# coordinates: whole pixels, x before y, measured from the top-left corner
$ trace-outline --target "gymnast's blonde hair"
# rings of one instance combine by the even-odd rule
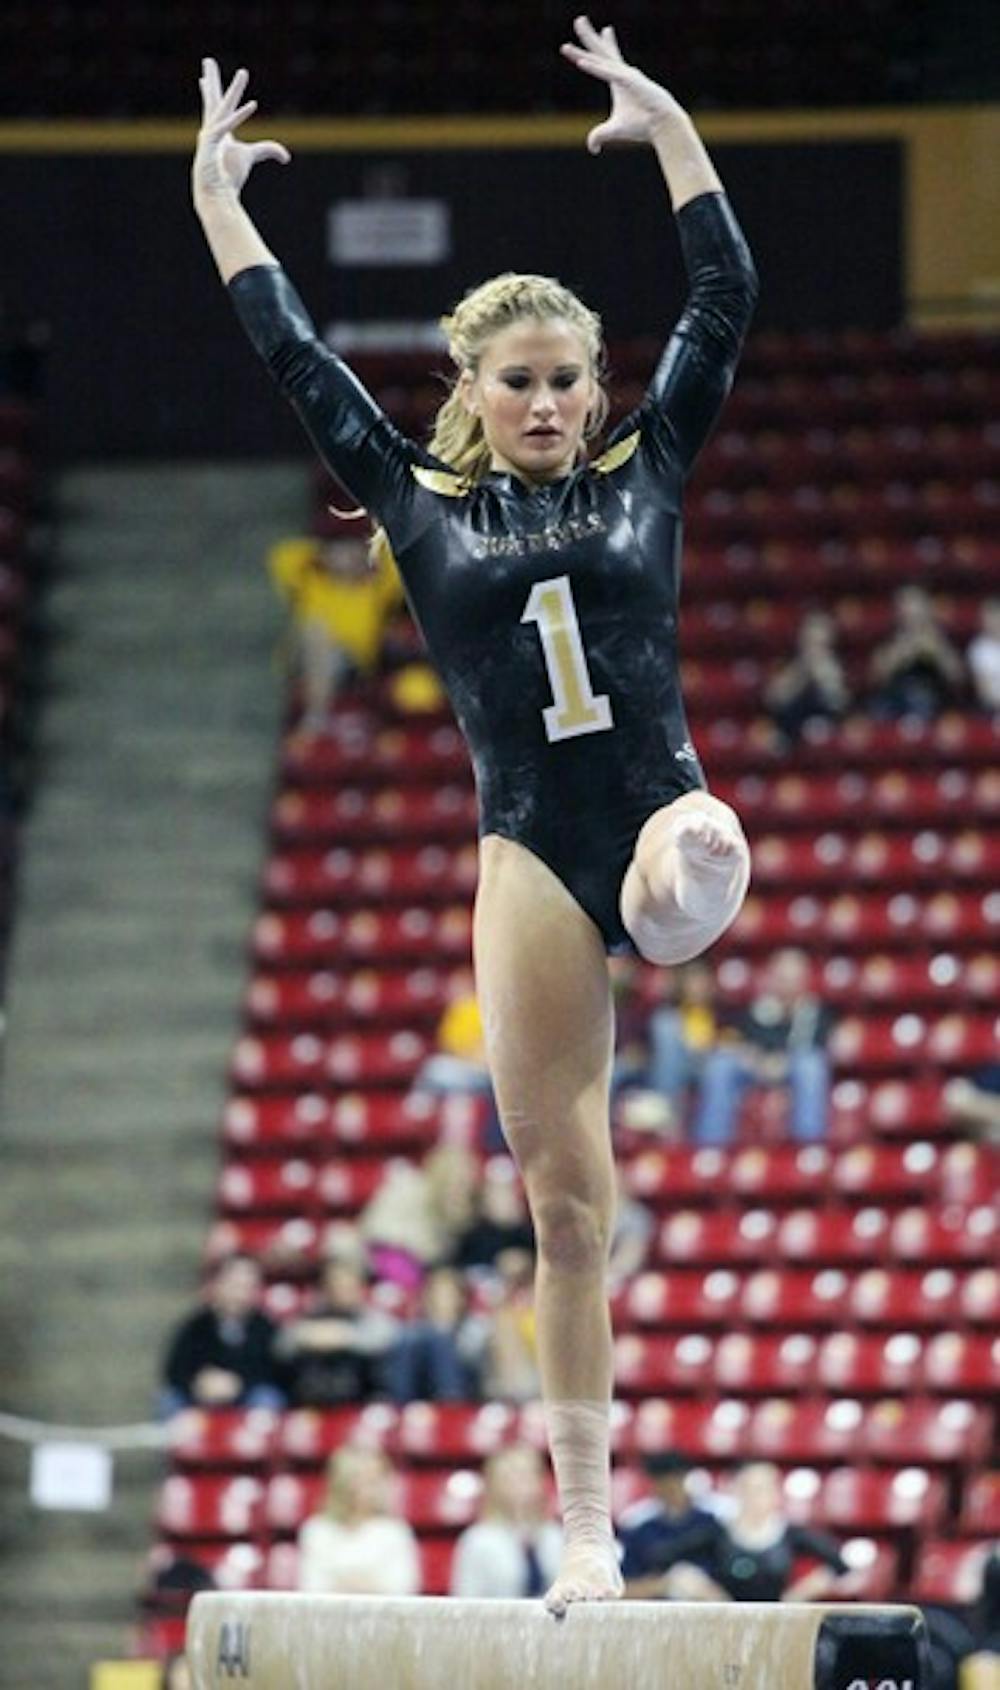
[[[480,418],[467,409],[461,393],[461,376],[475,377],[486,347],[496,334],[525,318],[565,320],[580,337],[587,352],[589,371],[597,386],[597,397],[587,420],[583,438],[590,439],[602,430],[608,414],[608,398],[603,386],[606,372],[601,319],[568,288],[553,277],[506,271],[467,291],[452,313],[439,319],[455,369],[448,394],[437,413],[428,449],[469,486],[475,485],[491,468],[491,450],[484,435]],[[380,526],[371,538],[370,557],[375,566],[392,558],[386,531]]]

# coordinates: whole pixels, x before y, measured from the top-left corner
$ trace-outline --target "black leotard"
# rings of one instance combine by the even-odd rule
[[[492,472],[470,487],[430,452],[398,432],[345,364],[323,345],[287,275],[278,266],[252,266],[233,276],[228,289],[247,332],[337,479],[385,525],[412,609],[471,751],[479,796],[480,830],[521,842],[549,865],[599,927],[609,951],[631,947],[619,914],[619,890],[640,827],[657,808],[706,783],[686,725],[678,674],[677,629],[683,483],[727,396],[756,295],[756,274],[745,242],[725,195],[706,192],[683,206],[676,219],[689,281],[688,299],[641,404],[616,428],[602,456],[545,485],[531,485],[509,472]]]

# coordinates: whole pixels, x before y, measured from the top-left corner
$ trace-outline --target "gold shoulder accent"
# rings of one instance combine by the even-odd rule
[[[614,445],[593,461],[590,467],[599,473],[607,474],[618,468],[634,454],[640,442],[640,431],[636,430]]]
[[[411,472],[420,485],[435,493],[450,497],[463,497],[468,491],[468,484],[465,478],[455,472],[432,469],[416,464],[411,464]]]

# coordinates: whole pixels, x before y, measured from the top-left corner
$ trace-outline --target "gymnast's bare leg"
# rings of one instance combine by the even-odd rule
[[[688,792],[652,814],[640,832],[633,857],[622,883],[620,908],[623,924],[641,954],[651,963],[676,966],[702,953],[727,929],[741,909],[750,879],[750,853],[739,820],[730,806],[706,792]]]
[[[620,1597],[622,1586],[610,1512],[609,1418],[613,1371],[606,1269],[616,1201],[609,1121],[609,1088],[613,1042],[613,1017],[607,960],[599,931],[550,869],[523,846],[491,834],[482,839],[474,928],[476,978],[493,1081],[504,1132],[523,1176],[537,1237],[536,1331],[547,1426],[563,1519],[564,1553],[559,1576],[545,1600],[557,1616],[572,1602]]]

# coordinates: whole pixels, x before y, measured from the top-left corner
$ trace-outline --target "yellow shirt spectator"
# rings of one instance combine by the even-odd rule
[[[277,542],[268,555],[268,568],[278,592],[286,599],[297,623],[319,623],[332,641],[344,649],[361,671],[370,671],[379,656],[385,619],[403,600],[402,585],[391,557],[384,557],[375,569],[368,567],[366,539],[321,541],[313,538],[297,538]]]

